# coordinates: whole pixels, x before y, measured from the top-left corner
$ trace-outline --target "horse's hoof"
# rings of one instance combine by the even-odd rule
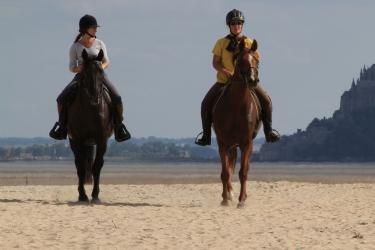
[[[223,200],[221,203],[222,206],[229,206],[229,201],[227,200]]]
[[[89,197],[88,199],[87,195],[83,195],[85,196],[79,196],[78,201],[81,202],[89,202]]]
[[[101,200],[97,197],[93,198],[92,197],[91,203],[96,204],[100,204],[101,202]]]
[[[238,203],[237,208],[239,208],[240,209],[245,207],[245,203],[246,202],[242,201]]]

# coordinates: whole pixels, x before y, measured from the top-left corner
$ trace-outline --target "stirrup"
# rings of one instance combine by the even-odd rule
[[[126,128],[124,124],[121,123],[120,125],[115,125],[115,137],[116,141],[120,142],[128,140],[132,137],[131,136],[129,132]]]
[[[52,138],[58,140],[62,140],[66,139],[67,135],[67,132],[65,128],[63,128],[59,122],[56,122],[51,130],[50,129],[49,136]]]
[[[196,144],[198,144],[198,139],[199,141],[198,137],[204,133],[202,132],[201,132],[196,136],[195,143]]]
[[[267,142],[271,142],[271,143],[279,141],[281,136],[279,132],[277,130],[273,129],[272,129],[267,133],[266,140]]]
[[[199,145],[200,146],[204,146],[211,145],[210,138],[208,138],[205,142],[204,137],[204,133],[202,132],[198,134],[195,140],[195,144]],[[201,135],[203,134],[203,136],[199,139],[197,138]]]

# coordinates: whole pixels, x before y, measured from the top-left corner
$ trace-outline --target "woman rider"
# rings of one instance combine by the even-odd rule
[[[79,80],[83,65],[82,52],[84,48],[90,56],[97,56],[101,49],[103,50],[104,56],[101,63],[103,69],[106,69],[109,65],[109,59],[107,53],[105,44],[100,40],[96,38],[97,27],[99,27],[95,18],[90,15],[84,15],[79,22],[79,33],[71,47],[69,55],[70,57],[69,68],[71,72],[76,73],[74,78],[62,92],[57,99],[59,117],[59,121],[54,126],[50,132],[50,136],[55,139],[60,140],[66,139],[67,135],[67,105],[72,102],[74,97],[74,91],[77,81]],[[114,127],[115,138],[118,142],[130,139],[130,135],[122,121],[123,121],[123,108],[121,96],[105,74],[105,79],[104,83],[108,89],[113,104],[114,122],[115,126]]]
[[[253,40],[242,35],[242,28],[245,20],[242,12],[238,10],[234,9],[228,13],[226,17],[226,24],[229,26],[230,34],[225,37],[218,40],[215,45],[213,51],[213,66],[217,72],[217,81],[211,88],[203,99],[201,107],[201,114],[203,130],[203,135],[200,139],[196,140],[196,144],[203,146],[211,144],[211,130],[212,118],[211,113],[214,105],[217,99],[223,90],[225,85],[234,73],[235,66],[233,62],[233,53],[241,40],[245,38],[245,47],[250,48]],[[272,106],[271,99],[259,83],[254,89],[260,101],[262,108],[262,119],[265,136],[267,142],[275,142],[279,140],[280,136],[276,131],[272,129]],[[255,56],[259,59],[259,54],[257,51]]]

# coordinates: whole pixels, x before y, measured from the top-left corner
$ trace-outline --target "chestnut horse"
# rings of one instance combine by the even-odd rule
[[[241,154],[241,168],[239,172],[239,177],[241,185],[238,207],[243,207],[247,196],[246,191],[246,184],[249,167],[249,161],[253,147],[253,141],[260,127],[260,111],[256,96],[252,88],[258,83],[258,62],[254,54],[257,49],[257,42],[254,40],[250,49],[245,47],[244,38],[240,43],[237,50],[234,55],[234,59],[236,63],[234,74],[229,80],[227,85],[222,94],[219,98],[213,109],[213,126],[216,134],[222,166],[221,178],[223,186],[222,198],[223,197],[222,205],[228,205],[228,200],[232,200],[232,189],[231,178],[235,167],[237,156],[237,147],[239,147]]]
[[[98,202],[100,173],[104,162],[103,158],[107,148],[107,141],[113,132],[113,121],[110,106],[111,102],[104,87],[104,72],[100,64],[103,58],[103,51],[101,50],[96,58],[90,58],[85,50],[82,51],[83,64],[83,68],[77,83],[77,91],[75,99],[68,109],[68,121],[67,126],[70,145],[74,154],[79,182],[78,193],[79,191],[79,201],[89,201],[85,191],[84,184],[92,182],[93,176],[94,184],[92,194],[92,202]]]

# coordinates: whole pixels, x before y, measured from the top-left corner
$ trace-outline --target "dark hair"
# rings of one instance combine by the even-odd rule
[[[76,37],[74,41],[74,43],[78,42],[80,39],[84,34],[85,33],[80,32]]]

